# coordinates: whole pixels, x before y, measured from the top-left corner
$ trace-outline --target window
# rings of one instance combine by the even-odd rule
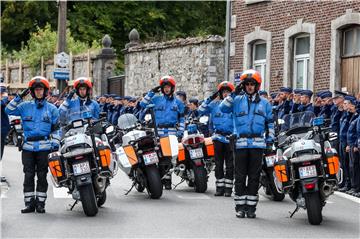
[[[294,64],[293,69],[294,75],[293,80],[294,78],[293,87],[296,88],[305,89],[309,88],[309,82],[308,84],[309,76],[309,72],[310,50],[310,37],[307,35],[303,35],[296,37],[294,40]]]
[[[254,69],[260,73],[264,83],[266,79],[266,45],[265,41],[258,41],[253,44],[253,48],[252,67]],[[265,86],[265,83],[261,84],[261,89],[263,90]]]
[[[353,56],[360,55],[360,27],[354,27],[344,31],[343,36],[343,54],[342,52],[343,57],[348,57]]]

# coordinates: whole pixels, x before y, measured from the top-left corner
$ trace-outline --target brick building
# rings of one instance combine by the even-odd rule
[[[302,0],[298,1],[262,0],[242,0],[240,1],[231,1],[230,46],[229,77],[234,77],[244,69],[249,68],[254,68],[262,74],[264,81],[263,88],[272,92],[277,91],[280,86],[290,86],[294,88],[308,88],[315,92],[324,89],[348,91],[353,94],[360,91],[360,0],[346,1],[308,1]]]

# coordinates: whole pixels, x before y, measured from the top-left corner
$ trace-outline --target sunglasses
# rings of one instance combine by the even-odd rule
[[[247,82],[246,84],[245,82],[245,86],[255,86],[255,83],[251,82]]]

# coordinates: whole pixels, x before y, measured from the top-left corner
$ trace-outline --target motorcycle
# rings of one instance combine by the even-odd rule
[[[281,192],[278,192],[278,191],[274,182],[274,164],[276,157],[276,152],[271,152],[273,153],[265,154],[263,158],[262,168],[260,174],[260,184],[263,188],[266,196],[271,200],[276,201],[281,201],[285,198],[285,194]]]
[[[323,127],[323,117],[316,118],[312,112],[303,112],[285,116],[281,123],[281,129],[278,138],[279,143],[274,164],[275,184],[279,192],[287,193],[296,204],[296,208],[290,217],[291,217],[301,208],[307,210],[307,215],[309,223],[313,225],[319,225],[322,221],[322,210],[326,203],[327,198],[332,194],[337,187],[338,183],[342,181],[342,171],[339,166],[339,158],[337,152],[331,145],[331,141],[336,140],[337,136],[335,133],[328,132],[328,129]]]
[[[121,132],[121,145],[119,144],[115,147],[120,169],[126,173],[134,183],[128,192],[129,193],[134,186],[138,192],[142,192],[146,189],[151,199],[158,199],[162,196],[163,186],[158,165],[163,157],[172,157],[177,156],[177,141],[176,137],[172,135],[158,138],[156,133],[153,129],[142,126],[134,115],[130,114],[122,114],[118,120],[118,127]]]
[[[190,187],[194,187],[195,191],[199,193],[203,193],[207,190],[207,186],[208,176],[211,171],[214,167],[214,146],[211,137],[205,138],[204,135],[199,132],[197,125],[197,120],[190,117],[187,123],[187,128],[184,133],[184,135],[179,146],[179,154],[177,160],[176,166],[174,169],[175,174],[182,178],[182,182],[185,180]]]
[[[23,139],[23,130],[21,122],[21,117],[19,116],[14,116],[10,115],[9,117],[10,125],[10,130],[7,137],[7,142],[14,145],[15,146],[19,147],[22,143]]]
[[[95,121],[91,120],[91,113],[87,110],[81,109],[80,112],[76,112],[69,115],[66,121],[66,126],[62,128],[64,136],[61,141],[59,151],[48,154],[48,164],[55,187],[65,187],[69,189],[68,193],[71,194],[75,201],[70,210],[81,200],[84,213],[88,216],[95,216],[98,212],[98,207],[100,207],[106,202],[106,189],[110,184],[110,180],[116,173],[117,163],[112,154],[109,146],[107,142],[100,139],[106,137],[105,130],[102,126],[102,122],[106,120],[105,117]]]
[[[262,186],[264,190],[265,194],[270,200],[277,201],[281,201],[285,198],[285,194],[281,192],[278,192],[274,183],[274,164],[276,157],[276,149],[278,145],[277,139],[274,140],[274,145],[271,151],[264,154],[262,165],[262,168],[260,174],[260,186]],[[278,113],[277,111],[277,107],[273,107],[273,114],[275,117],[275,125],[274,130],[276,136],[279,132],[279,126],[277,117]]]

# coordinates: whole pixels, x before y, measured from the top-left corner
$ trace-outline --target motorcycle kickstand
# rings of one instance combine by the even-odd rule
[[[292,213],[290,212],[288,213],[292,214],[290,216],[291,219],[295,213],[299,210],[299,206],[297,205],[295,209]]]
[[[75,201],[71,207],[70,210],[71,212],[75,206],[78,202],[80,200],[75,200]],[[70,203],[70,205],[71,205],[71,204]]]
[[[125,196],[129,194],[132,190],[136,184],[136,182],[134,182],[131,187],[125,194]]]

